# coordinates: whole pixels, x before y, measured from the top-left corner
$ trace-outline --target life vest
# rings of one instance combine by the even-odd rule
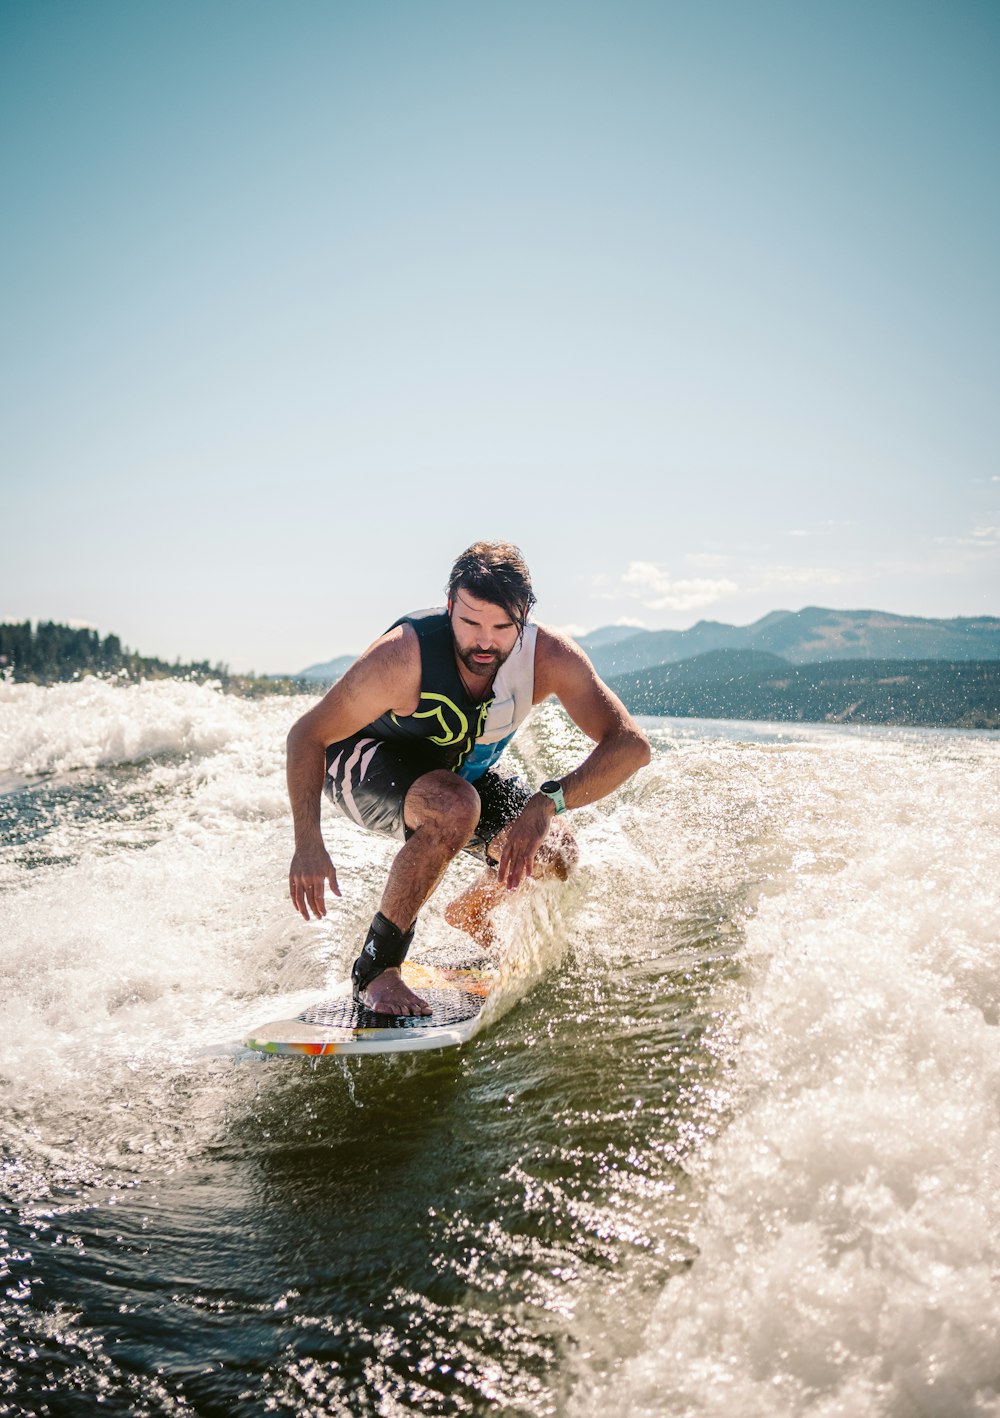
[[[417,634],[421,659],[421,690],[419,704],[412,715],[398,715],[390,710],[362,731],[381,740],[407,744],[428,760],[429,767],[446,768],[473,782],[495,764],[532,707],[534,682],[534,659],[537,627],[530,622],[495,676],[490,697],[483,700],[471,698],[459,674],[448,612],[440,608],[409,613],[395,622],[393,627],[409,623]]]

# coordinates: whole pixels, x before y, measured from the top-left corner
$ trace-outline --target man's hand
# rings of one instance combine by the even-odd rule
[[[325,847],[321,843],[309,848],[297,848],[292,860],[289,876],[289,893],[295,909],[308,921],[310,917],[310,909],[316,918],[326,917],[325,893],[325,883],[329,883],[331,889],[336,896],[341,895],[337,881],[335,868]]]
[[[498,867],[498,881],[510,891],[516,890],[526,878],[534,875],[535,856],[546,835],[555,810],[551,800],[540,794],[535,794],[527,803],[519,816],[507,827]]]

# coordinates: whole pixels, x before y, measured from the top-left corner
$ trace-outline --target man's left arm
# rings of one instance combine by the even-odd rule
[[[560,779],[566,808],[583,807],[613,792],[651,759],[649,741],[615,694],[601,681],[585,652],[569,639],[539,625],[535,665],[535,703],[555,694],[575,724],[596,744],[582,764]],[[535,855],[556,812],[555,805],[549,797],[536,792],[508,832],[498,870],[499,880],[513,890],[532,872]]]

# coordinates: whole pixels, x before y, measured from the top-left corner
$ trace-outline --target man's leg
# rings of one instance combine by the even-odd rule
[[[480,799],[472,785],[449,771],[435,770],[418,778],[407,792],[404,805],[404,821],[411,834],[395,858],[380,903],[380,915],[403,935],[409,931],[421,908],[438,885],[448,865],[471,838],[479,819]],[[431,1009],[404,984],[398,967],[390,966],[364,987],[363,998],[370,1010],[397,1015],[430,1015]]]
[[[445,918],[449,924],[466,932],[484,948],[489,948],[495,944],[496,934],[491,918],[492,911],[507,895],[507,889],[499,883],[495,867],[502,852],[507,829],[505,828],[489,842],[486,859],[491,863],[470,887],[445,908]],[[558,824],[551,827],[548,835],[535,856],[534,879],[555,878],[565,881],[576,864],[579,854],[575,840],[565,826]]]

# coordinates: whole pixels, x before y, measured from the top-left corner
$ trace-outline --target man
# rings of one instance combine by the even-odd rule
[[[323,789],[344,814],[371,830],[403,838],[365,944],[352,969],[355,999],[374,1012],[399,1016],[430,1014],[430,1009],[402,980],[400,972],[419,912],[457,853],[465,848],[485,858],[484,875],[445,910],[446,919],[485,945],[491,941],[490,911],[530,876],[566,876],[577,858],[571,834],[551,827],[556,816],[607,796],[650,760],[648,741],[575,642],[527,618],[535,601],[527,568],[517,547],[503,542],[477,542],[459,557],[448,580],[446,609],[406,615],[368,648],[317,705],[299,719],[288,736],[288,783],[297,842],[289,877],[291,901],[306,920],[326,915],[325,884],[340,896],[335,869],[323,842],[319,817]],[[493,767],[531,707],[553,694],[596,747],[576,769],[533,793],[520,779],[501,776]]]

